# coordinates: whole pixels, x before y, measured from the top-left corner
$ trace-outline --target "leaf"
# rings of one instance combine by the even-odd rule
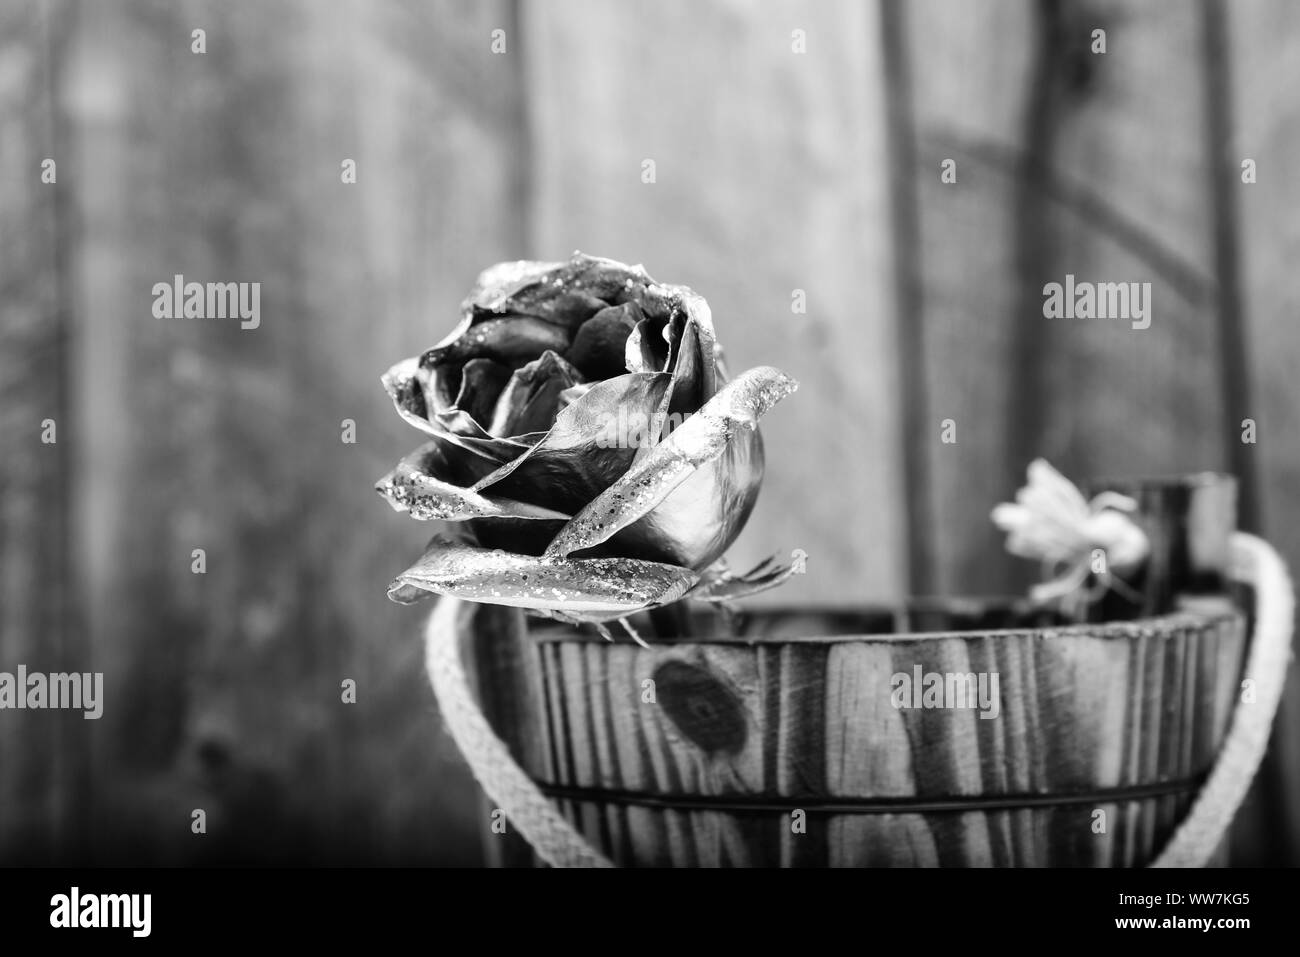
[[[560,532],[544,554],[555,558],[598,545],[651,511],[702,466],[721,456],[740,429],[756,430],[758,419],[780,400],[798,387],[794,380],[772,367],[755,367],[728,384],[703,407],[582,510]]]
[[[711,567],[702,573],[700,582],[689,592],[687,597],[710,602],[727,602],[749,596],[782,585],[794,572],[793,566],[779,564],[772,555],[744,574],[734,575],[727,570],[725,565]]]
[[[612,620],[678,600],[699,580],[691,570],[665,564],[632,559],[599,558],[589,559],[546,559],[481,548],[435,536],[420,559],[395,579],[388,594],[397,601],[410,601],[414,596],[412,589],[454,596],[471,601],[527,608],[594,622]]]

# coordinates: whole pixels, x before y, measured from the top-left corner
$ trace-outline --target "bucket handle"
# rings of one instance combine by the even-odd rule
[[[1289,666],[1295,607],[1292,586],[1283,560],[1266,541],[1253,535],[1236,531],[1230,541],[1230,577],[1253,588],[1255,596],[1254,630],[1243,677],[1254,682],[1256,696],[1248,703],[1240,697],[1233,712],[1230,727],[1214,766],[1189,812],[1151,867],[1205,867],[1226,833],[1264,757]]]
[[[471,623],[475,610],[472,604],[449,595],[440,597],[426,628],[426,668],[446,726],[482,789],[543,860],[555,867],[613,867],[612,862],[592,847],[558,810],[514,759],[482,713],[471,692],[460,655],[460,635]]]
[[[1219,846],[1264,757],[1291,656],[1291,640],[1295,609],[1292,586],[1284,564],[1276,551],[1261,538],[1237,531],[1231,538],[1231,578],[1253,587],[1255,598],[1255,627],[1243,675],[1255,683],[1255,697],[1249,704],[1240,698],[1232,714],[1230,727],[1213,768],[1192,807],[1151,867],[1204,867]],[[474,606],[455,597],[442,596],[426,627],[426,668],[446,726],[482,789],[545,862],[556,867],[612,867],[612,862],[589,844],[517,763],[482,713],[472,695],[460,656],[460,634],[472,621]]]

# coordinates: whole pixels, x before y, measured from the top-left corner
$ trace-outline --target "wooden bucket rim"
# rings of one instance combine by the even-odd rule
[[[1146,490],[1181,488],[1196,488],[1220,485],[1236,485],[1237,479],[1233,473],[1213,470],[1202,470],[1197,472],[1151,474],[1135,476],[1131,475],[1105,475],[1084,479],[1081,484],[1090,488],[1114,485],[1134,489],[1140,488]]]
[[[891,632],[852,632],[829,634],[751,636],[718,634],[662,639],[651,646],[663,649],[710,645],[739,646],[860,643],[890,644],[948,639],[1001,638],[1007,639],[1048,640],[1063,638],[1091,638],[1109,641],[1156,636],[1170,637],[1180,630],[1193,629],[1209,633],[1227,622],[1244,619],[1244,612],[1226,594],[1189,598],[1214,604],[1213,609],[1201,610],[1186,608],[1155,616],[1102,622],[1066,623],[1050,626]],[[896,614],[904,606],[819,604],[803,606],[771,606],[742,610],[742,614],[751,616],[810,615]],[[545,643],[589,642],[613,645],[590,627],[577,627],[548,620],[530,620],[528,628],[530,638]],[[987,598],[917,598],[909,601],[955,604],[964,601],[991,601]]]

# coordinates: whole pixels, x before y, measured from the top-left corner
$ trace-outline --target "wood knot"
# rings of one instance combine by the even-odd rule
[[[729,685],[705,669],[682,661],[669,661],[659,666],[652,675],[657,691],[657,700],[675,727],[699,748],[708,754],[721,753],[735,755],[743,749],[747,736],[747,721],[743,703]]]
[[[213,736],[205,736],[196,743],[195,752],[201,767],[205,772],[218,773],[225,772],[233,763],[233,756],[229,742]]]

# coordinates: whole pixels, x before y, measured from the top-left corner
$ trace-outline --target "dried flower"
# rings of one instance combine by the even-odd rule
[[[1128,516],[1138,508],[1135,499],[1112,492],[1104,492],[1088,501],[1078,488],[1043,459],[1036,459],[1027,467],[1028,483],[1016,493],[1016,503],[1001,503],[992,510],[992,521],[1008,535],[1006,546],[1011,554],[1040,561],[1057,574],[1051,581],[1033,587],[1030,598],[1042,602],[1071,595],[1084,585],[1091,573],[1094,550],[1100,549],[1105,557],[1105,570],[1098,575],[1101,593],[1109,587],[1126,588],[1112,575],[1135,569],[1149,555],[1150,543],[1142,529]]]

